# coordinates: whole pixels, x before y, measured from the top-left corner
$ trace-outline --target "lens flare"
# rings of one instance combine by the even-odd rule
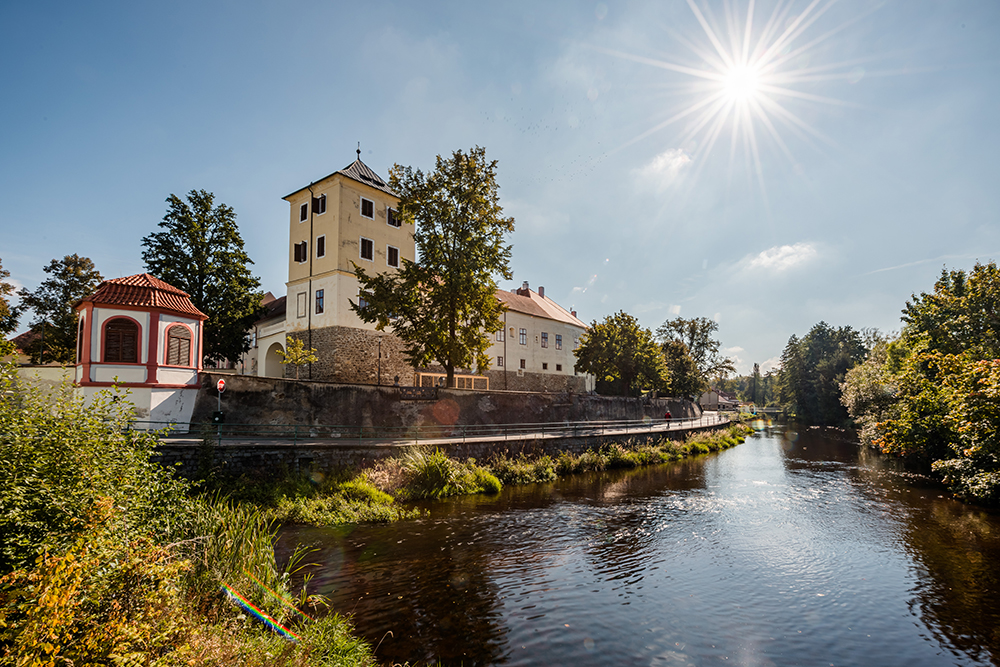
[[[278,634],[284,638],[297,643],[301,638],[251,602],[224,582],[221,587],[226,593],[228,597],[274,632]]]

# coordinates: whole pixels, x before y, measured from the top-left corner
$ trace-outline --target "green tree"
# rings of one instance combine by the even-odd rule
[[[103,279],[89,258],[74,254],[65,256],[62,260],[53,260],[43,270],[50,275],[35,291],[22,290],[19,295],[22,299],[18,309],[30,309],[35,316],[31,323],[31,330],[40,334],[39,338],[29,345],[27,351],[33,363],[53,362],[70,363],[75,362],[78,316],[73,304],[94,292]]]
[[[14,286],[4,280],[10,276],[10,272],[2,268],[2,260],[0,260],[0,340],[5,340],[6,336],[15,331],[18,323],[18,313],[11,307],[8,297],[13,294],[15,290]]]
[[[418,368],[435,361],[445,368],[448,387],[454,386],[454,369],[476,367],[479,373],[490,367],[490,359],[486,353],[491,343],[487,333],[501,329],[503,307],[496,296],[496,274],[511,279],[510,248],[504,236],[514,230],[514,218],[504,217],[500,204],[496,179],[496,161],[487,161],[485,149],[476,146],[467,153],[458,150],[447,159],[437,156],[435,170],[429,174],[396,164],[390,171],[390,186],[399,196],[399,214],[403,222],[415,225],[414,237],[420,263],[403,260],[400,270],[371,275],[355,265],[355,271],[367,304],[350,303],[352,308],[364,322],[375,323],[378,331],[389,327],[403,342],[407,359]]]
[[[229,361],[235,363],[250,347],[249,329],[262,313],[260,282],[248,269],[253,263],[245,251],[233,209],[223,203],[213,208],[214,194],[201,190],[192,190],[187,197],[187,203],[172,193],[167,200],[168,211],[158,226],[163,230],[147,235],[142,241],[142,257],[148,272],[189,294],[194,305],[209,317],[204,326],[204,359],[210,361]]]
[[[721,343],[712,336],[718,329],[718,323],[704,317],[687,319],[678,317],[663,323],[656,331],[656,337],[662,344],[672,340],[684,343],[698,370],[703,388],[707,388],[709,382],[718,378],[724,378],[735,373],[735,366],[732,360],[720,353]]]
[[[277,352],[282,358],[281,364],[286,365],[291,364],[295,366],[297,381],[299,378],[300,366],[314,363],[318,361],[315,348],[306,349],[302,339],[298,338],[291,338],[287,340],[287,349],[284,351],[278,350]]]
[[[599,392],[632,395],[637,390],[669,385],[669,379],[662,352],[649,329],[642,328],[634,317],[620,310],[617,314],[607,316],[603,322],[593,321],[587,332],[581,337],[580,346],[574,352],[577,358],[575,369],[580,372],[590,373],[596,376]]]
[[[668,340],[661,344],[668,380],[663,390],[670,396],[685,397],[695,397],[701,394],[707,386],[703,379],[695,361],[689,353],[686,344],[678,340]]]

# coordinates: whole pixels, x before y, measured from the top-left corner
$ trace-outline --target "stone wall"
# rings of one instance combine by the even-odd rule
[[[216,381],[223,376],[228,387],[222,397],[222,408],[227,424],[334,425],[364,427],[406,427],[442,424],[515,424],[662,418],[668,409],[674,418],[697,417],[702,413],[696,405],[685,399],[644,399],[573,393],[538,393],[492,390],[488,392],[439,389],[436,400],[401,400],[398,390],[392,386],[350,385],[237,375],[227,375],[205,372],[201,374],[201,388],[191,421],[198,423],[210,421],[217,404]]]
[[[324,442],[272,443],[228,442],[206,449],[195,442],[166,442],[157,447],[155,460],[185,476],[194,476],[198,470],[208,467],[227,475],[323,472],[344,468],[360,470],[383,458],[400,455],[410,447],[420,447],[419,441],[410,445],[344,444]],[[597,449],[606,443],[618,442],[629,448],[666,439],[681,440],[692,432],[718,430],[720,426],[714,425],[703,428],[662,433],[575,437],[571,438],[457,443],[435,446],[449,456],[461,460],[472,458],[483,461],[496,454],[515,456],[520,453],[557,455],[565,450],[578,455],[589,449]]]
[[[340,326],[315,329],[311,330],[311,344],[308,331],[289,332],[288,338],[300,338],[305,345],[316,349],[318,361],[312,364],[311,379],[316,381],[362,384],[377,384],[392,385],[397,375],[401,385],[413,385],[414,372],[405,359],[402,341],[394,334]],[[287,364],[284,377],[295,379],[295,367]],[[301,378],[310,380],[310,369],[304,365],[299,372]],[[378,358],[381,349],[381,364]]]
[[[507,370],[493,368],[482,374],[489,379],[490,390],[495,391],[554,392],[563,392],[586,393],[586,377],[581,375],[567,375],[560,373],[543,373],[526,371],[519,377],[516,368],[512,367]],[[420,370],[438,373],[445,373],[445,369],[438,365],[431,365],[425,369]],[[468,369],[455,372],[468,375],[474,373]]]

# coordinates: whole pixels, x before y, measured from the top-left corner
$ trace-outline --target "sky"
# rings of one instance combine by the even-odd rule
[[[774,367],[790,335],[803,336],[815,323],[898,331],[900,310],[913,293],[931,290],[942,268],[957,269],[1000,258],[1000,4],[994,0],[839,0],[660,0],[653,2],[264,2],[0,2],[0,260],[15,284],[34,290],[51,260],[75,253],[90,257],[106,279],[142,272],[141,239],[157,229],[169,196],[204,188],[233,209],[263,290],[285,294],[289,207],[280,197],[353,162],[359,141],[364,162],[385,178],[393,163],[430,170],[436,156],[481,145],[498,164],[501,205],[515,220],[511,288],[525,281],[590,323],[622,309],[651,329],[674,317],[709,317],[719,324],[717,336],[741,373]]]

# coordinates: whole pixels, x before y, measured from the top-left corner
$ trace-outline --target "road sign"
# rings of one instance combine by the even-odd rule
[[[217,383],[217,389],[220,394],[224,392],[226,387],[226,384],[224,379],[219,379]]]

